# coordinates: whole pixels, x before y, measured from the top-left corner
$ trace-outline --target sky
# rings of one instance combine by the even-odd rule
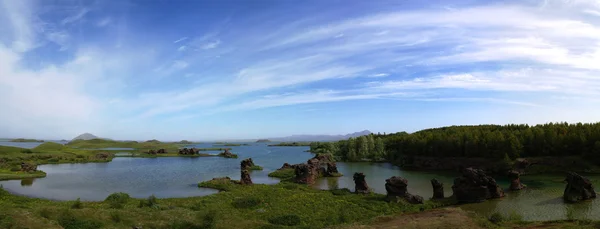
[[[317,0],[313,1],[262,0],[240,1],[143,0],[137,1],[69,0],[0,0],[0,137],[17,138],[70,139],[84,132],[115,139],[142,140],[147,139],[182,140],[249,139],[286,136],[294,134],[343,134],[366,130],[389,133],[452,125],[566,122],[600,122],[600,0],[548,0],[484,1],[468,0],[408,1]]]

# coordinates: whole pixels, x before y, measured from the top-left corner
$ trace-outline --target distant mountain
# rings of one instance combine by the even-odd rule
[[[294,135],[285,137],[277,138],[269,138],[269,140],[277,142],[299,142],[322,141],[335,141],[344,140],[353,137],[358,137],[371,134],[372,132],[368,130],[364,130],[364,131],[357,132],[349,134],[343,135]]]
[[[77,140],[87,140],[96,139],[100,139],[100,137],[98,137],[92,134],[88,133],[83,133],[85,134],[82,134],[72,139],[72,141]]]

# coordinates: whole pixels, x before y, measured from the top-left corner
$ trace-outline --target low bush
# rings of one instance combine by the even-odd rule
[[[504,218],[500,213],[496,212],[492,214],[488,217],[488,219],[489,221],[495,224],[498,224],[504,221]]]
[[[42,208],[39,213],[40,216],[47,219],[50,219],[52,215],[52,211],[50,209],[46,208]]]
[[[19,167],[14,166],[16,167],[11,167],[10,171],[14,172],[21,171],[20,165]]]
[[[130,197],[127,193],[117,192],[119,193],[114,193],[108,196],[105,200],[105,202],[108,202],[111,208],[120,209],[129,201]]]
[[[59,216],[58,221],[59,225],[63,227],[65,229],[97,229],[102,228],[103,224],[100,222],[88,219],[82,219],[77,217],[71,212],[67,210],[68,211],[65,211]]]
[[[76,200],[71,206],[72,209],[79,209],[83,208],[83,205],[81,201],[80,202],[80,198],[77,198]]]
[[[158,200],[154,195],[150,195],[146,200],[140,200],[139,206],[140,208],[147,207],[155,209],[160,209],[160,205],[158,204]]]
[[[114,211],[110,213],[110,217],[112,221],[116,223],[121,223],[119,222],[123,221],[121,214],[119,214],[119,212]]]
[[[238,198],[233,201],[233,203],[232,203],[235,208],[252,208],[257,206],[261,204],[262,201],[258,198],[254,197],[245,197],[241,198]]]
[[[34,152],[30,149],[25,149],[21,151],[21,153],[30,154],[31,154]]]
[[[295,226],[300,224],[302,222],[301,221],[300,217],[294,214],[290,214],[288,215],[284,215],[275,217],[268,220],[271,224],[281,225],[288,226]]]

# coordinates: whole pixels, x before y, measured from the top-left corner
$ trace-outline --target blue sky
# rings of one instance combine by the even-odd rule
[[[273,137],[297,134],[343,134],[367,129],[376,132],[412,131],[445,125],[568,122],[600,122],[600,4],[597,0],[441,1],[355,1],[351,0],[301,1],[182,1],[151,0],[139,1],[39,1],[0,0],[0,137],[71,138],[84,132],[117,139],[205,140]]]

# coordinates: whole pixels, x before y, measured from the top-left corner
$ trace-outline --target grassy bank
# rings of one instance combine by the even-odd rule
[[[32,139],[18,138],[16,139],[11,139],[10,142],[45,142],[42,140]]]
[[[276,144],[271,144],[267,146],[286,146],[290,147],[301,146],[310,146],[311,143],[309,142],[283,142]]]
[[[25,163],[37,165],[48,164],[75,163],[104,162],[110,162],[114,156],[115,151],[101,150],[103,148],[131,148],[131,150],[118,150],[131,153],[128,157],[208,157],[217,156],[231,158],[237,158],[236,154],[214,154],[202,153],[191,155],[182,155],[178,153],[180,147],[186,146],[178,143],[165,143],[153,140],[144,142],[126,141],[117,141],[101,139],[95,139],[91,140],[77,140],[64,145],[58,143],[46,142],[32,149],[28,149],[6,146],[0,146],[0,180],[46,177],[46,175],[43,171],[27,172],[21,171],[21,163]],[[168,153],[152,155],[145,153],[151,150],[165,149]],[[202,148],[198,151],[224,151],[231,148]]]
[[[73,163],[102,162],[108,162],[112,160],[113,156],[111,153],[106,153],[96,150],[86,150],[76,149],[56,143],[46,142],[32,149],[25,149],[16,147],[0,146],[0,180],[46,177],[46,175],[43,171],[27,172],[21,170],[21,163],[33,164],[37,165],[46,164]]]
[[[368,223],[373,218],[377,216],[420,211],[451,204],[449,201],[429,201],[421,205],[412,205],[404,203],[388,203],[383,200],[383,195],[357,195],[345,192],[335,192],[315,190],[303,185],[285,183],[274,185],[254,185],[246,186],[236,185],[227,191],[208,196],[200,197],[164,199],[133,199],[122,196],[101,202],[51,201],[12,195],[0,189],[0,222],[1,228],[89,228],[131,228],[136,225],[145,228],[282,228],[289,226],[296,228],[319,228],[356,222]]]

